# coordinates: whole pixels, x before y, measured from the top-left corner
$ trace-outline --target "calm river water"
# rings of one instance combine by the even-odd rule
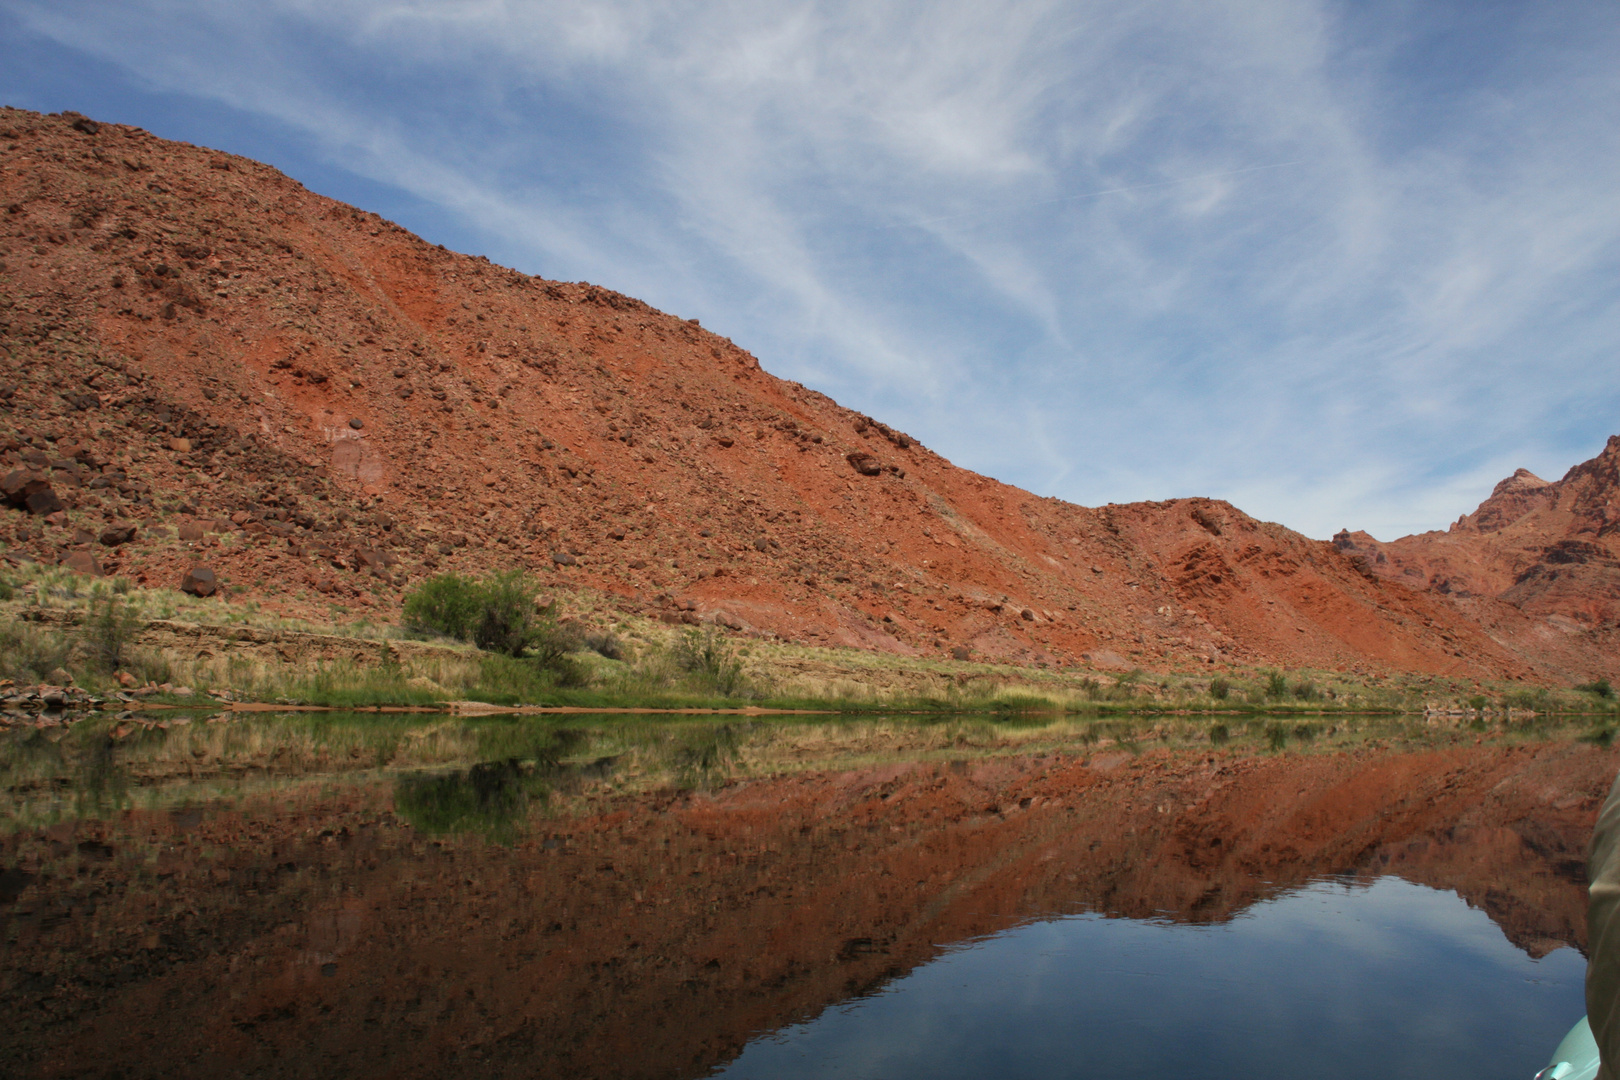
[[[0,731],[0,995],[0,1072],[17,1076],[476,1076],[793,1078],[1248,1076],[1529,1078],[1583,1010],[1584,849],[1620,756],[1557,730],[1437,730],[1409,721],[1294,718],[1252,723],[1142,717],[991,722],[982,718],[494,718],[177,715]]]

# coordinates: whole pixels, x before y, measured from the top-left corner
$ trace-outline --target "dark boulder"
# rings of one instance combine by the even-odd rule
[[[104,569],[89,551],[74,551],[67,554],[61,561],[60,565],[75,572],[92,576],[104,576]]]
[[[125,523],[117,523],[108,526],[102,530],[99,536],[99,542],[104,546],[115,547],[132,542],[136,538],[137,530],[136,525]]]
[[[10,472],[0,479],[0,496],[8,506],[40,516],[58,512],[65,508],[54,492],[48,479],[36,471],[19,469]]]
[[[52,489],[47,486],[44,490],[37,491],[27,496],[25,504],[27,511],[31,514],[37,516],[48,516],[66,511],[65,505]]]
[[[883,467],[873,455],[859,450],[846,455],[846,459],[856,472],[865,476],[876,476],[882,473]]]
[[[217,578],[214,572],[205,566],[191,568],[185,575],[180,586],[182,592],[199,597],[209,597],[215,595],[219,587]]]

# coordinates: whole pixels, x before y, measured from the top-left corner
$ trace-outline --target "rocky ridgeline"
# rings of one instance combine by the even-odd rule
[[[1203,498],[1090,509],[1042,498],[956,468],[902,432],[768,372],[732,341],[595,284],[548,282],[431,245],[376,216],[321,197],[257,162],[70,115],[0,110],[0,436],[5,555],[172,588],[202,566],[221,600],[243,595],[287,616],[328,620],[335,606],[394,618],[404,588],[430,573],[524,567],[557,589],[590,588],[628,610],[797,642],[900,654],[1120,669],[1272,665],[1562,680],[1614,668],[1617,653],[1581,644],[1548,654],[1525,615],[1507,601],[1464,609],[1439,592],[1358,566],[1346,553]]]

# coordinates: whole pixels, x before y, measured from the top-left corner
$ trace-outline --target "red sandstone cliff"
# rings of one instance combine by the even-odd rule
[[[1431,532],[1382,543],[1364,533],[1341,532],[1334,540],[1340,549],[1380,578],[1402,580],[1448,598],[1461,612],[1473,614],[1494,601],[1505,602],[1529,618],[1496,635],[1520,654],[1540,654],[1553,667],[1577,668],[1588,662],[1591,674],[1612,675],[1620,645],[1620,436],[1614,436],[1597,457],[1572,467],[1560,481],[1548,482],[1521,468],[1500,483],[1474,513],[1462,517],[1446,532]]]
[[[514,564],[619,596],[628,609],[710,619],[741,630],[872,650],[1129,668],[1237,662],[1563,680],[1617,663],[1601,641],[1538,647],[1535,607],[1511,597],[1465,609],[1416,580],[1371,571],[1343,551],[1205,499],[1087,508],[1042,498],[955,467],[902,433],[766,371],[737,344],[597,285],[547,282],[433,246],[376,216],[316,195],[266,165],[78,117],[0,110],[0,462],[16,506],[45,486],[62,502],[0,513],[11,557],[90,559],[149,584],[171,585],[198,559],[273,608],[318,615],[331,603],[393,610],[404,585],[430,572]],[[107,528],[136,525],[132,542],[98,543]]]

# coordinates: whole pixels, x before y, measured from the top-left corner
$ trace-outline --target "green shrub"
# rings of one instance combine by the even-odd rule
[[[472,633],[473,642],[481,649],[520,658],[534,646],[545,647],[552,609],[548,606],[543,613],[537,610],[538,583],[520,570],[493,575],[481,581],[480,606]]]
[[[1314,684],[1308,681],[1302,681],[1295,684],[1292,688],[1293,695],[1297,700],[1310,701],[1316,700],[1321,696]]]
[[[729,697],[740,693],[745,687],[741,663],[735,657],[733,648],[722,632],[712,624],[685,632],[675,645],[673,654],[676,664],[704,689]]]
[[[1268,677],[1266,692],[1266,697],[1280,699],[1286,695],[1288,691],[1287,681],[1282,672],[1271,672]]]
[[[15,587],[9,579],[4,578],[0,578],[0,602],[9,601],[15,599]]]
[[[1518,710],[1544,710],[1548,703],[1548,696],[1545,688],[1537,688],[1512,691],[1504,697],[1504,703],[1510,708]]]
[[[126,666],[132,642],[141,625],[141,620],[129,603],[121,602],[110,594],[92,598],[83,633],[83,643],[93,666],[101,672],[110,674]]]
[[[0,676],[24,683],[45,681],[53,671],[67,664],[70,645],[59,635],[38,630],[26,623],[11,622],[0,624]]]
[[[464,641],[471,640],[474,626],[482,612],[483,590],[481,583],[472,578],[450,572],[429,579],[406,596],[403,607],[407,627],[428,631]]]
[[[1483,711],[1488,707],[1489,703],[1488,699],[1483,695],[1476,695],[1468,698],[1468,703],[1469,707],[1476,711]]]
[[[584,687],[588,681],[588,673],[584,666],[565,654],[560,653],[552,656],[533,655],[518,660],[502,654],[491,654],[482,658],[477,683],[467,689],[478,700],[501,704],[530,704],[543,699],[552,690]]]
[[[1593,681],[1575,686],[1576,691],[1589,692],[1603,699],[1610,699],[1613,695],[1613,689],[1609,680],[1605,677],[1601,677]]]
[[[1229,682],[1223,678],[1217,677],[1210,682],[1208,690],[1210,697],[1216,700],[1226,700],[1229,696],[1231,687]]]
[[[539,584],[523,571],[507,571],[476,578],[450,573],[435,576],[407,595],[404,605],[405,622],[409,629],[431,632],[469,642],[486,651],[513,657],[533,656],[543,667],[558,667],[567,653],[580,647],[575,635],[556,626],[553,606],[538,607]]]
[[[588,634],[584,639],[584,645],[605,658],[612,660],[624,660],[624,649],[621,641],[616,635],[610,632]]]

